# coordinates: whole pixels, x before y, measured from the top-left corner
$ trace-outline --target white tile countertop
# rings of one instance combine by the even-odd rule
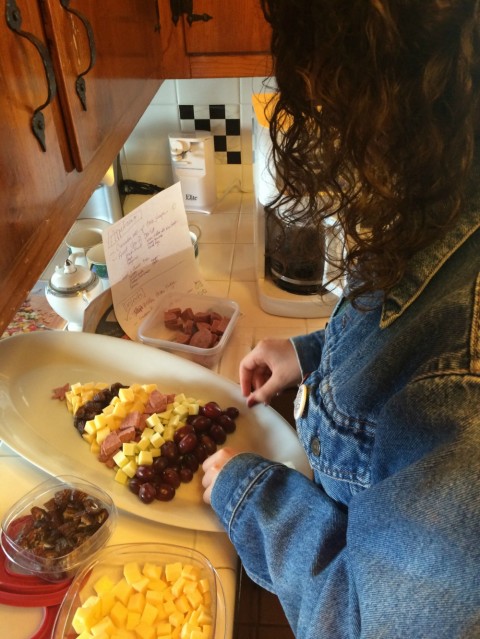
[[[287,337],[325,327],[326,316],[312,319],[271,315],[262,310],[258,301],[255,265],[254,226],[254,194],[230,192],[222,198],[212,215],[188,212],[187,216],[190,223],[200,228],[199,251],[199,267],[209,294],[228,298],[238,302],[240,309],[240,317],[230,340],[215,371],[237,383],[239,362],[261,338],[268,337]],[[237,556],[226,535],[219,533],[207,533],[171,527],[150,522],[122,512],[109,544],[154,541],[192,546],[206,555],[218,571],[224,589],[227,606],[225,639],[232,639],[236,581],[238,565]],[[18,499],[46,478],[45,474],[0,443],[0,517]],[[7,607],[0,605],[0,636],[12,639],[30,639],[41,621],[42,613],[40,609]],[[145,196],[128,196],[124,206],[126,214],[145,201]]]

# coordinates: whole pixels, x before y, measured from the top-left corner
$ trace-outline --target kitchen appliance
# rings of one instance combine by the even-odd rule
[[[116,166],[112,164],[105,175],[95,189],[79,216],[78,219],[89,218],[101,220],[105,220],[106,222],[113,223],[123,217],[123,212],[118,189],[117,171]]]
[[[209,131],[196,131],[189,133],[169,133],[169,143],[173,176],[175,181],[180,181],[186,210],[208,214],[212,212],[216,202],[216,189],[213,136]]]
[[[255,262],[259,303],[262,309],[270,314],[291,317],[312,318],[329,316],[342,292],[341,282],[334,277],[331,266],[318,259],[317,242],[323,242],[325,250],[332,256],[342,249],[342,242],[333,234],[331,224],[326,223],[324,236],[320,237],[315,229],[303,221],[292,222],[280,206],[272,216],[266,216],[265,208],[278,193],[275,171],[271,155],[271,141],[268,122],[275,94],[254,94],[252,98],[253,108],[253,177],[255,197],[255,226],[254,230]],[[325,291],[321,296],[317,292],[319,287]]]

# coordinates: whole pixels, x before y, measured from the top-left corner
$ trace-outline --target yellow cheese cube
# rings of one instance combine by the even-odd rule
[[[182,576],[188,579],[196,581],[199,581],[201,577],[201,571],[199,567],[194,566],[190,564],[185,564],[183,567],[182,572]]]
[[[148,624],[141,622],[135,629],[136,633],[140,639],[156,639],[156,635],[154,627]]]
[[[166,582],[162,579],[151,579],[150,577],[149,586],[149,592],[152,592],[157,591],[161,593],[162,593],[162,602],[163,600],[163,592],[166,590],[167,586]]]
[[[151,625],[153,624],[158,615],[158,611],[156,607],[147,601],[146,602],[143,611],[141,615],[141,623],[145,623]]]
[[[139,565],[137,561],[128,562],[124,565],[123,572],[124,577],[128,584],[132,585],[133,583],[141,580],[143,575]]]
[[[134,459],[129,462],[122,469],[122,471],[130,478],[132,478],[135,474],[137,469],[137,465]]]
[[[84,427],[84,431],[85,433],[94,435],[96,432],[96,426],[94,420],[87,420]]]
[[[155,429],[156,426],[162,426],[159,415],[155,413],[152,413],[146,420],[146,424],[150,427],[154,429]]]
[[[120,602],[121,601],[116,601],[112,608],[110,612],[110,618],[117,628],[121,628],[125,627],[128,614],[128,610],[125,605]]]
[[[172,627],[170,623],[166,622],[161,622],[156,625],[156,630],[157,636],[166,635],[170,635],[172,630]]]
[[[203,639],[213,639],[213,626],[209,624],[205,624],[202,628],[203,632]]]
[[[173,600],[168,600],[164,602],[164,607],[165,613],[169,616],[177,611],[175,604]]]
[[[134,612],[142,613],[145,605],[145,597],[144,593],[140,592],[133,592],[128,600],[127,607],[129,611]]]
[[[138,456],[138,457],[137,461],[138,465],[152,465],[153,461],[153,458],[151,452],[147,450],[141,450]]]
[[[109,614],[111,610],[115,603],[116,599],[112,588],[112,591],[103,593],[100,598],[101,608],[101,616],[105,616]]]
[[[114,405],[113,411],[112,412],[113,416],[114,416],[120,419],[120,420],[126,417],[127,413],[127,409],[126,405],[119,400]]]
[[[183,592],[183,590],[184,586],[186,582],[185,578],[181,576],[180,575],[173,584],[171,588],[171,591],[175,599],[176,598]]]
[[[182,572],[183,567],[181,562],[174,562],[166,564],[165,569],[165,575],[168,582],[173,583],[177,581],[180,577]]]
[[[91,628],[91,633],[96,637],[104,632],[107,636],[111,635],[115,628],[113,623],[109,616],[104,617],[94,625]]]
[[[105,427],[99,430],[97,430],[96,435],[96,440],[98,444],[101,444],[111,432],[108,426]]]
[[[86,608],[82,607],[77,608],[74,615],[72,619],[72,626],[76,633],[79,634],[83,632],[89,632],[91,628],[99,619],[95,612],[95,608],[91,606]]]
[[[142,593],[146,592],[149,585],[149,581],[148,577],[142,577],[141,579],[133,583],[132,584],[132,588],[133,587],[135,591]]]
[[[120,601],[126,606],[128,602],[130,597],[133,592],[133,588],[129,585],[125,579],[123,578],[116,583],[112,590],[112,591],[116,598]]]
[[[136,453],[136,443],[134,442],[125,442],[124,444],[123,442],[122,450],[126,457],[133,457]]]
[[[107,592],[109,592],[114,588],[115,582],[107,575],[103,575],[94,583],[93,587],[95,591],[98,595],[102,595]]]
[[[129,630],[125,628],[120,628],[122,629],[116,629],[116,631],[111,635],[110,639],[139,639],[133,630]]]
[[[158,607],[159,606],[163,604],[163,594],[161,591],[153,590],[149,588],[145,593],[146,601],[153,605]]]
[[[113,457],[113,460],[117,466],[121,468],[127,464],[130,460],[125,454],[123,450],[119,450]]]
[[[180,612],[184,614],[188,613],[191,609],[191,607],[189,601],[189,599],[183,594],[175,600],[175,604],[177,608]]]
[[[151,436],[150,441],[151,444],[154,448],[159,449],[165,442],[165,440],[162,436],[160,432],[153,432],[155,433]]]
[[[99,414],[97,414],[94,418],[94,423],[97,431],[109,426],[108,421],[108,417],[103,412]]]
[[[131,387],[127,387],[129,388],[120,388],[119,391],[118,396],[121,402],[133,402],[134,400],[134,393]]]
[[[203,597],[201,593],[200,593],[198,589],[195,589],[194,591],[186,593],[186,597],[192,608],[196,609],[197,608],[201,605],[203,601]]]
[[[183,624],[184,618],[184,614],[177,610],[176,611],[170,614],[168,619],[171,624],[176,628],[181,626]]]
[[[115,481],[123,485],[127,485],[129,480],[129,478],[124,471],[120,468],[116,471],[116,473],[114,477]]]
[[[198,586],[201,592],[204,593],[208,592],[210,590],[210,586],[209,581],[207,578],[203,578],[198,581]]]
[[[158,390],[158,387],[156,383],[151,383],[149,384],[143,384],[142,387],[146,392],[149,396],[154,390]]]
[[[150,444],[149,440],[145,438],[141,438],[139,442],[137,442],[137,449],[140,451],[144,451],[148,449],[150,445]]]
[[[140,622],[140,616],[141,616],[140,612],[130,611],[128,611],[127,619],[126,624],[126,628],[130,630],[134,630],[138,625]]]

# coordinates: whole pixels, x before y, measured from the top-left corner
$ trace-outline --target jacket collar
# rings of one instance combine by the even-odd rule
[[[420,295],[431,280],[452,254],[476,231],[480,228],[480,195],[478,191],[470,198],[455,225],[447,234],[416,254],[412,259],[402,280],[388,294],[383,304],[380,327],[385,328],[392,324]],[[478,185],[479,172],[480,173],[478,165],[473,172]]]

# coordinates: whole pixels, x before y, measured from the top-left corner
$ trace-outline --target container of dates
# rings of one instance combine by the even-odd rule
[[[105,546],[115,527],[117,518],[117,510],[112,500],[108,494],[93,484],[77,477],[65,475],[53,477],[39,485],[14,504],[4,517],[1,528],[1,545],[8,561],[11,562],[12,568],[29,575],[33,575],[49,582],[57,582],[72,579],[77,573],[91,558],[93,554]]]
[[[163,296],[160,302],[141,323],[138,329],[138,338],[144,343],[171,352],[209,368],[217,364],[232,334],[240,313],[239,306],[235,301],[206,295],[173,292]]]
[[[196,637],[203,639],[217,639],[225,637],[225,601],[221,582],[213,566],[203,554],[193,549],[171,544],[153,543],[136,543],[110,546],[97,554],[74,579],[60,608],[51,639],[74,639],[81,636],[176,637]]]

